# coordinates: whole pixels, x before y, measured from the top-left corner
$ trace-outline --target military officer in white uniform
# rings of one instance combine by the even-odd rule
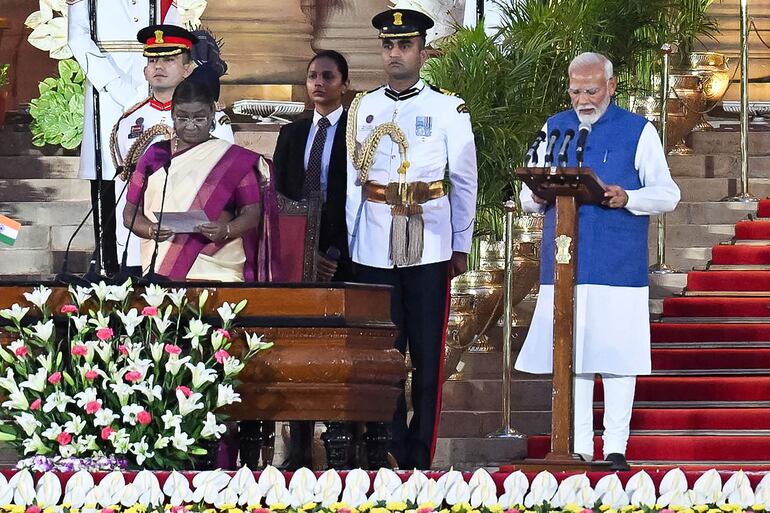
[[[146,62],[142,55],[142,46],[134,39],[138,30],[153,23],[164,22],[174,24],[179,23],[179,15],[175,6],[164,0],[68,0],[68,43],[74,57],[83,69],[87,79],[85,98],[84,129],[80,160],[79,177],[90,180],[93,206],[101,205],[101,210],[94,208],[94,228],[97,247],[102,253],[97,260],[104,266],[102,273],[110,274],[116,271],[118,265],[115,244],[115,197],[113,180],[115,172],[109,150],[110,132],[122,113],[148,94],[148,86],[141,71]],[[101,201],[97,202],[98,178],[103,179]],[[98,94],[98,112],[94,104],[94,88]]]
[[[349,156],[346,210],[350,251],[357,281],[392,285],[392,317],[400,333],[395,345],[403,354],[409,349],[413,366],[412,383],[413,418],[407,427],[405,397],[400,397],[392,426],[392,454],[401,468],[429,468],[435,444],[435,435],[440,403],[441,372],[449,279],[467,270],[467,255],[471,247],[476,204],[477,174],[475,146],[469,115],[461,98],[438,90],[419,79],[420,70],[427,57],[424,36],[434,22],[422,12],[404,9],[392,9],[376,15],[371,23],[380,31],[384,67],[388,77],[388,84],[356,98],[350,108],[347,139]],[[446,175],[452,185],[448,191],[443,187]]]
[[[195,35],[181,27],[170,25],[155,25],[141,29],[137,35],[137,40],[142,42],[146,59],[143,74],[150,86],[151,94],[138,103],[121,116],[114,128],[110,147],[112,151],[114,165],[119,171],[116,181],[116,190],[119,194],[125,184],[124,178],[132,171],[136,162],[150,145],[162,139],[171,137],[173,124],[171,120],[171,100],[176,86],[193,72],[194,66],[190,52],[197,39]],[[141,277],[139,239],[125,229],[122,222],[118,224],[122,229],[117,240],[118,256],[121,260],[128,240],[127,261],[131,274]],[[223,112],[217,112],[211,135],[234,143],[234,138],[229,119]],[[126,201],[125,194],[119,199],[116,210],[118,218],[122,220]]]

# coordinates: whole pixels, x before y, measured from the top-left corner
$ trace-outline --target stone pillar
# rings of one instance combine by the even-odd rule
[[[338,51],[346,57],[350,65],[351,88],[355,90],[369,90],[382,84],[385,80],[380,53],[380,44],[376,31],[371,24],[371,18],[376,14],[388,8],[389,2],[385,0],[342,0],[328,1],[317,1],[315,35],[312,45],[316,51],[330,49]]]
[[[223,89],[222,102],[229,104],[238,99],[253,98],[289,100],[285,87],[272,88],[268,85],[305,84],[305,64],[313,54],[311,44],[313,28],[302,8],[307,6],[305,0],[217,0],[209,3],[202,19],[202,24],[224,40],[223,55],[229,66],[228,74],[222,78]]]

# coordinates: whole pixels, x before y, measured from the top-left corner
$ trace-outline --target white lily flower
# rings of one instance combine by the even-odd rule
[[[17,390],[19,389],[16,383],[15,376],[13,369],[9,367],[6,371],[6,377],[0,377],[0,387],[10,392]]]
[[[42,311],[48,300],[52,292],[50,288],[45,287],[41,285],[33,290],[32,292],[26,292],[23,294],[26,299],[35,306]]]
[[[132,444],[130,448],[131,453],[136,456],[137,464],[141,465],[145,460],[154,457],[154,452],[150,450],[149,446],[146,440],[146,437],[142,437],[141,441]]]
[[[152,318],[158,330],[161,335],[165,333],[167,329],[173,325],[173,321],[171,319],[171,310],[169,306],[161,317],[161,315],[155,316]]]
[[[151,356],[156,365],[158,365],[163,357],[164,351],[164,343],[150,343],[150,350]],[[165,327],[161,332],[161,333],[165,331]]]
[[[109,440],[110,440],[117,454],[125,454],[129,451],[130,443],[130,437],[124,429],[121,429],[112,433],[111,434]]]
[[[188,448],[195,443],[195,440],[191,438],[184,432],[179,429],[176,429],[174,434],[171,438],[171,442],[172,446],[179,450],[183,452],[187,452]]]
[[[228,303],[226,302],[220,306],[216,311],[220,316],[225,324],[228,323],[236,317],[236,315],[234,312],[234,308],[237,306],[233,303]]]
[[[103,280],[97,284],[92,285],[91,290],[96,296],[99,301],[104,301],[109,293],[109,287]]]
[[[78,306],[79,307],[83,305],[91,296],[91,290],[89,287],[77,286],[74,290],[71,285],[68,290],[71,295]]]
[[[10,309],[6,309],[0,310],[0,316],[7,319],[12,320],[18,323],[29,311],[29,307],[21,307],[15,302]]]
[[[128,313],[124,313],[118,310],[116,312],[124,327],[128,336],[133,336],[136,329],[143,321],[144,317],[140,315],[136,308],[131,308]]]
[[[220,349],[224,344],[226,340],[224,336],[219,330],[212,332],[211,337],[211,345],[213,350],[216,351]]]
[[[182,417],[196,410],[205,408],[204,404],[199,401],[203,396],[199,393],[194,392],[187,398],[181,391],[177,390],[176,392],[176,396],[179,403],[179,412]]]
[[[166,369],[172,376],[176,376],[179,372],[183,366],[184,366],[191,360],[191,356],[187,356],[180,358],[177,356],[172,356],[166,363]]]
[[[74,444],[80,454],[84,453],[88,451],[95,451],[99,449],[96,439],[96,435],[85,435],[76,438]]]
[[[160,307],[164,300],[167,294],[166,290],[158,285],[153,284],[145,287],[145,292],[141,295],[145,300],[148,305],[154,307]]]
[[[217,404],[217,408],[231,404],[235,402],[241,402],[240,394],[234,391],[232,385],[218,384]]]
[[[226,377],[236,376],[246,365],[236,358],[231,356],[230,358],[225,359],[223,365],[224,373]]]
[[[170,440],[168,437],[161,436],[156,439],[156,440],[153,445],[154,450],[155,449],[163,449],[169,446]]]
[[[67,404],[72,403],[73,399],[68,396],[64,391],[58,390],[47,396],[43,406],[43,412],[49,413],[55,409],[62,413],[66,410]]]
[[[180,288],[176,289],[169,290],[167,294],[173,305],[179,310],[182,306],[184,300],[185,302],[187,290],[184,288]]]
[[[274,345],[272,342],[263,342],[264,335],[258,335],[254,333],[245,333],[249,351],[258,351],[270,348]]]
[[[16,390],[8,394],[8,400],[2,403],[2,406],[7,408],[25,411],[29,410],[29,401],[21,390]]]
[[[49,353],[43,354],[38,355],[36,359],[40,364],[45,371],[49,373],[51,372],[53,365],[53,353]]]
[[[155,400],[161,401],[163,391],[161,385],[154,385],[154,376],[150,375],[147,380],[137,384],[132,387],[135,391],[141,393],[146,397],[148,402]]]
[[[76,404],[81,408],[85,408],[88,403],[97,400],[98,393],[96,389],[92,387],[90,387],[76,394],[75,393]]]
[[[208,412],[205,419],[203,423],[203,428],[200,435],[204,438],[212,438],[219,439],[221,435],[225,433],[227,429],[224,424],[218,424],[214,413]]]
[[[84,333],[88,327],[88,323],[89,319],[85,314],[80,316],[72,316],[71,319],[78,333]]]
[[[74,414],[70,414],[71,420],[66,422],[64,426],[66,431],[70,433],[75,435],[79,435],[86,426],[85,421],[80,417]]]
[[[169,410],[165,410],[167,411],[161,416],[161,419],[164,423],[164,429],[169,430],[179,430],[181,427],[182,418],[180,415],[176,415]]]
[[[34,434],[29,437],[23,440],[22,443],[24,450],[24,454],[44,454],[51,451],[47,447],[44,441],[37,435],[39,434]]]
[[[19,415],[14,418],[16,422],[22,429],[28,437],[33,435],[39,427],[42,427],[42,425],[35,417],[35,416],[27,412],[23,412]]]
[[[63,431],[63,427],[54,422],[45,430],[40,434],[45,438],[52,441],[56,439]]]
[[[136,404],[132,404],[121,407],[121,411],[123,415],[123,422],[128,424],[132,426],[136,425],[136,417],[140,412],[145,411],[143,407]]]
[[[215,370],[207,368],[204,362],[200,362],[194,366],[187,362],[186,367],[191,371],[193,388],[200,389],[207,383],[214,382],[216,379],[217,373]]]
[[[113,359],[113,348],[112,344],[108,341],[99,341],[94,344],[93,348],[95,353],[99,355],[100,359],[105,363],[110,363]],[[101,372],[97,365],[97,367],[88,370],[94,370],[98,372]]]
[[[119,415],[116,415],[111,409],[107,408],[102,408],[96,412],[94,416],[93,424],[98,427],[103,427],[111,425],[113,421],[119,418]]]
[[[118,397],[121,406],[125,406],[127,403],[129,398],[134,392],[133,388],[129,385],[122,382],[114,383],[109,386]]]
[[[108,328],[110,323],[110,319],[109,315],[104,315],[104,313],[100,311],[96,311],[96,318],[89,319],[89,324],[94,325],[97,329],[104,328]]]
[[[18,355],[17,351],[22,348],[26,347],[26,345],[24,341],[20,339],[17,339],[9,345],[7,349],[10,353],[15,355],[18,356]]]
[[[187,333],[184,337],[186,339],[191,339],[191,345],[193,349],[198,349],[200,338],[205,337],[211,327],[209,324],[203,322],[199,319],[191,319],[188,324]]]
[[[45,324],[39,322],[32,326],[31,329],[32,334],[38,338],[42,341],[49,341],[49,340],[53,334],[54,327],[54,323],[53,319],[49,319]]]
[[[27,380],[19,383],[19,387],[23,389],[29,389],[38,392],[43,392],[46,386],[48,374],[45,368],[39,368],[37,372],[28,376]]]
[[[131,285],[131,281],[129,278],[126,282],[121,285],[115,285],[109,286],[106,298],[108,301],[123,302],[134,289]]]

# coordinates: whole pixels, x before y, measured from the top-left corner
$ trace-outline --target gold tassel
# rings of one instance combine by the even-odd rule
[[[407,252],[408,211],[407,206],[401,205],[395,205],[391,207],[392,222],[391,225],[391,260],[395,266],[403,266],[408,263]]]
[[[423,251],[424,241],[424,230],[423,209],[421,205],[417,204],[412,204],[408,206],[408,222],[407,231],[408,229],[407,262],[408,265],[414,265],[420,263]]]

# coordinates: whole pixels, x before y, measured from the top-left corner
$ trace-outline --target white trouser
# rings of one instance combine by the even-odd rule
[[[629,428],[632,411],[636,380],[636,376],[622,376],[607,374],[602,374],[603,387],[604,391],[603,446],[604,457],[612,453],[625,454],[629,433]],[[574,452],[580,454],[593,455],[594,451],[593,434],[593,400],[594,374],[576,374],[574,382]]]

